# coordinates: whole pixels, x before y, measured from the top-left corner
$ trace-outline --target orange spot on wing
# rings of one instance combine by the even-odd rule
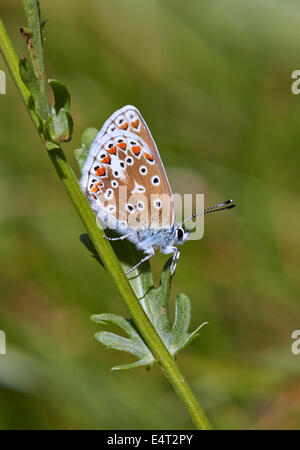
[[[118,147],[122,149],[122,150],[126,150],[127,144],[124,142],[122,142],[118,144]]]
[[[137,145],[138,146],[132,146],[132,151],[135,155],[139,155],[141,151],[141,147]]]
[[[127,130],[128,126],[128,123],[126,122],[120,126],[120,129],[125,130]]]
[[[101,162],[101,163],[106,164],[110,164],[111,160],[111,157],[108,155],[102,159]]]
[[[97,185],[95,185],[91,190],[91,192],[95,193],[99,191],[99,189]]]
[[[153,158],[149,153],[145,152],[144,155],[147,160],[152,161],[153,161]]]
[[[106,171],[104,167],[98,167],[96,170],[97,177],[98,176],[104,176],[106,173]]]
[[[108,151],[108,153],[113,154],[115,155],[116,153],[116,146],[114,146],[107,150]]]
[[[137,129],[139,125],[139,119],[135,119],[137,120],[131,122],[131,125],[132,127]]]

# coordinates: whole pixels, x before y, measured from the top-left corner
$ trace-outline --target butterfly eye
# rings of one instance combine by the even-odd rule
[[[160,183],[160,178],[156,175],[157,176],[153,176],[151,181],[153,185],[159,185]]]
[[[182,229],[183,228],[178,228],[176,231],[177,235],[177,239],[180,240],[183,238],[184,234],[184,233]]]

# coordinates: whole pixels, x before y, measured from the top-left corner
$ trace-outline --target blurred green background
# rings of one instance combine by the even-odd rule
[[[72,142],[65,145],[66,152],[78,175],[73,150],[80,146],[81,133],[89,126],[100,127],[112,112],[128,103],[138,107],[147,121],[161,153],[174,192],[205,193],[206,206],[233,197],[239,206],[234,211],[206,217],[204,239],[185,243],[173,284],[173,296],[183,290],[192,300],[192,327],[208,320],[199,338],[178,357],[178,362],[215,427],[256,429],[275,428],[300,428],[300,357],[291,353],[291,331],[300,329],[299,292],[299,193],[300,97],[291,93],[291,72],[300,68],[300,5],[298,1],[208,0],[183,2],[179,0],[62,0],[41,0],[42,16],[47,20],[45,50],[47,76],[65,82],[71,92],[75,128]],[[90,256],[79,241],[79,235],[85,231],[44,151],[12,81],[7,72],[7,94],[0,96],[0,276],[1,280],[0,327],[7,335],[7,356],[0,356],[0,428],[192,429],[192,425],[185,410],[157,366],[148,373],[142,368],[120,373],[109,373],[110,366],[131,361],[130,355],[104,349],[92,336],[100,328],[88,319],[92,313],[109,312],[128,315],[112,281]],[[18,30],[26,22],[20,1],[1,0],[1,16],[20,56],[27,50]],[[151,261],[157,279],[167,257],[157,254]],[[0,69],[7,70],[1,58]]]

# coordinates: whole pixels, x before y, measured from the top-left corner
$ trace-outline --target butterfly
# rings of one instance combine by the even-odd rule
[[[196,213],[179,224],[175,223],[174,203],[172,191],[161,159],[153,138],[140,112],[133,106],[127,105],[114,113],[105,123],[92,144],[87,158],[83,168],[80,184],[100,222],[115,230],[120,236],[114,238],[104,237],[109,240],[120,240],[127,239],[146,254],[127,274],[131,272],[144,262],[152,257],[156,249],[165,254],[173,254],[170,270],[173,276],[180,254],[178,247],[186,241],[191,230],[185,228],[184,223],[199,215],[235,207],[231,200],[224,202]]]

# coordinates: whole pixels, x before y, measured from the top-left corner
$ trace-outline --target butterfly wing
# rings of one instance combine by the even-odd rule
[[[121,223],[124,227],[143,229],[148,227],[155,228],[168,228],[174,224],[174,208],[172,192],[157,148],[149,130],[139,111],[134,106],[126,106],[116,112],[106,121],[92,145],[86,162],[83,169],[81,184],[83,190],[89,199],[96,213],[114,220],[117,224]]]

